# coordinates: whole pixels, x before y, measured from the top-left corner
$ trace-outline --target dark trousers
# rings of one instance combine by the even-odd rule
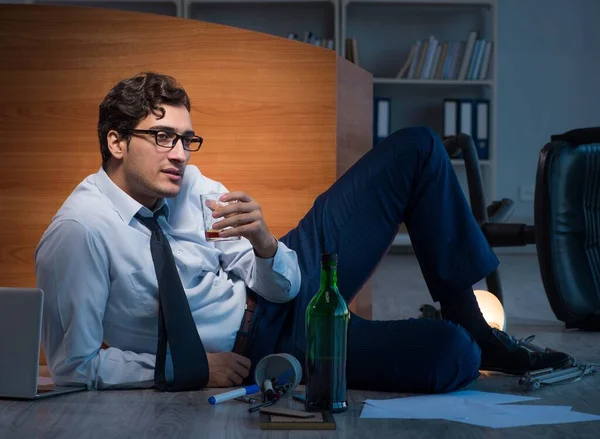
[[[297,252],[302,276],[301,288],[297,298],[286,304],[274,304],[260,298],[253,320],[249,355],[254,365],[265,355],[276,352],[288,352],[305,363],[305,307],[320,287],[320,257],[323,252],[338,253],[338,279],[340,292],[349,303],[373,273],[390,246],[401,223],[405,223],[424,278],[433,299],[439,301],[466,290],[494,270],[499,263],[474,219],[440,138],[429,128],[409,128],[395,132],[368,152],[347,172],[317,199],[309,212],[281,241]],[[447,392],[463,387],[479,376],[480,348],[463,328],[447,321],[416,319],[388,321],[370,321],[351,314],[348,341],[347,375],[349,388],[405,392]],[[402,300],[402,284],[396,286],[399,304]]]

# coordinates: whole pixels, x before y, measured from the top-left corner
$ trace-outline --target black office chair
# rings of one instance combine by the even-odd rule
[[[491,247],[502,247],[536,245],[541,277],[551,308],[558,319],[564,322],[566,327],[587,330],[600,330],[600,128],[585,128],[551,136],[551,141],[542,148],[539,158],[536,179],[534,209],[534,225],[507,223],[514,209],[514,202],[506,198],[486,206],[477,151],[470,136],[462,134],[444,139],[444,144],[450,156],[454,157],[461,152],[465,163],[469,196],[472,211]],[[487,288],[503,302],[503,294],[499,271],[496,270],[486,278]]]

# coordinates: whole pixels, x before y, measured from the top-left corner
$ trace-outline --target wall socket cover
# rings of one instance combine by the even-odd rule
[[[533,201],[535,196],[535,186],[525,185],[521,185],[520,188],[520,200],[523,201]]]

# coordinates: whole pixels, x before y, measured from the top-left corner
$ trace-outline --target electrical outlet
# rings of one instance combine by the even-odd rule
[[[523,201],[534,201],[535,193],[535,186],[525,185],[521,185],[520,188],[520,200]]]

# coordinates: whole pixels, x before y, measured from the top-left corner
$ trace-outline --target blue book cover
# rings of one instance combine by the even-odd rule
[[[390,135],[391,125],[391,99],[387,98],[378,97],[374,98],[373,109],[374,112],[373,117],[373,146],[380,142],[382,140]]]

